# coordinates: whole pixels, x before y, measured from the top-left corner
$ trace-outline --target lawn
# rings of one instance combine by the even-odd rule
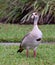
[[[25,35],[32,30],[33,26],[34,25],[25,25],[11,24],[0,24],[0,42],[20,42],[24,36]],[[39,27],[43,34],[43,38],[42,41],[47,42],[55,42],[55,25],[39,25]]]
[[[22,53],[18,53],[16,52],[18,48],[18,46],[4,46],[0,45],[0,65],[55,65],[55,45],[53,44],[48,45],[50,44],[42,44],[38,46],[40,47],[37,48],[37,55],[35,59],[33,56],[33,51],[31,49],[29,52],[29,57],[27,59],[25,52],[26,51],[25,49]]]

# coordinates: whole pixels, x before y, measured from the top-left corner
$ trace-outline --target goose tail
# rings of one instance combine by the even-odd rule
[[[17,53],[20,52],[20,53],[24,50],[21,45],[20,43],[20,47],[17,52]]]

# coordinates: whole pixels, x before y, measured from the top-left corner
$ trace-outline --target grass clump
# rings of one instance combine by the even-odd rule
[[[0,24],[0,42],[18,42],[22,41],[22,39],[24,36],[25,35],[32,30],[33,26],[34,25],[25,25],[11,24]],[[45,42],[55,42],[55,25],[39,25],[39,27],[43,34],[43,38],[42,41]]]
[[[20,54],[21,53],[17,53],[18,46],[4,46],[0,45],[0,65],[55,65],[55,45],[53,44],[47,45],[49,44],[43,44],[38,47],[36,53],[37,51],[37,55],[35,59],[33,56],[33,51],[31,50],[30,49],[29,56],[27,59],[25,52],[27,50],[25,50]]]

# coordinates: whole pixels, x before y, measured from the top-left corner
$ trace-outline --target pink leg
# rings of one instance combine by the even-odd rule
[[[28,58],[28,49],[26,49],[26,55]]]
[[[36,56],[36,50],[34,50],[34,59]]]

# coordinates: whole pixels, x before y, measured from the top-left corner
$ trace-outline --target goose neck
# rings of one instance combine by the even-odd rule
[[[37,25],[38,21],[38,18],[34,18],[34,26]]]

